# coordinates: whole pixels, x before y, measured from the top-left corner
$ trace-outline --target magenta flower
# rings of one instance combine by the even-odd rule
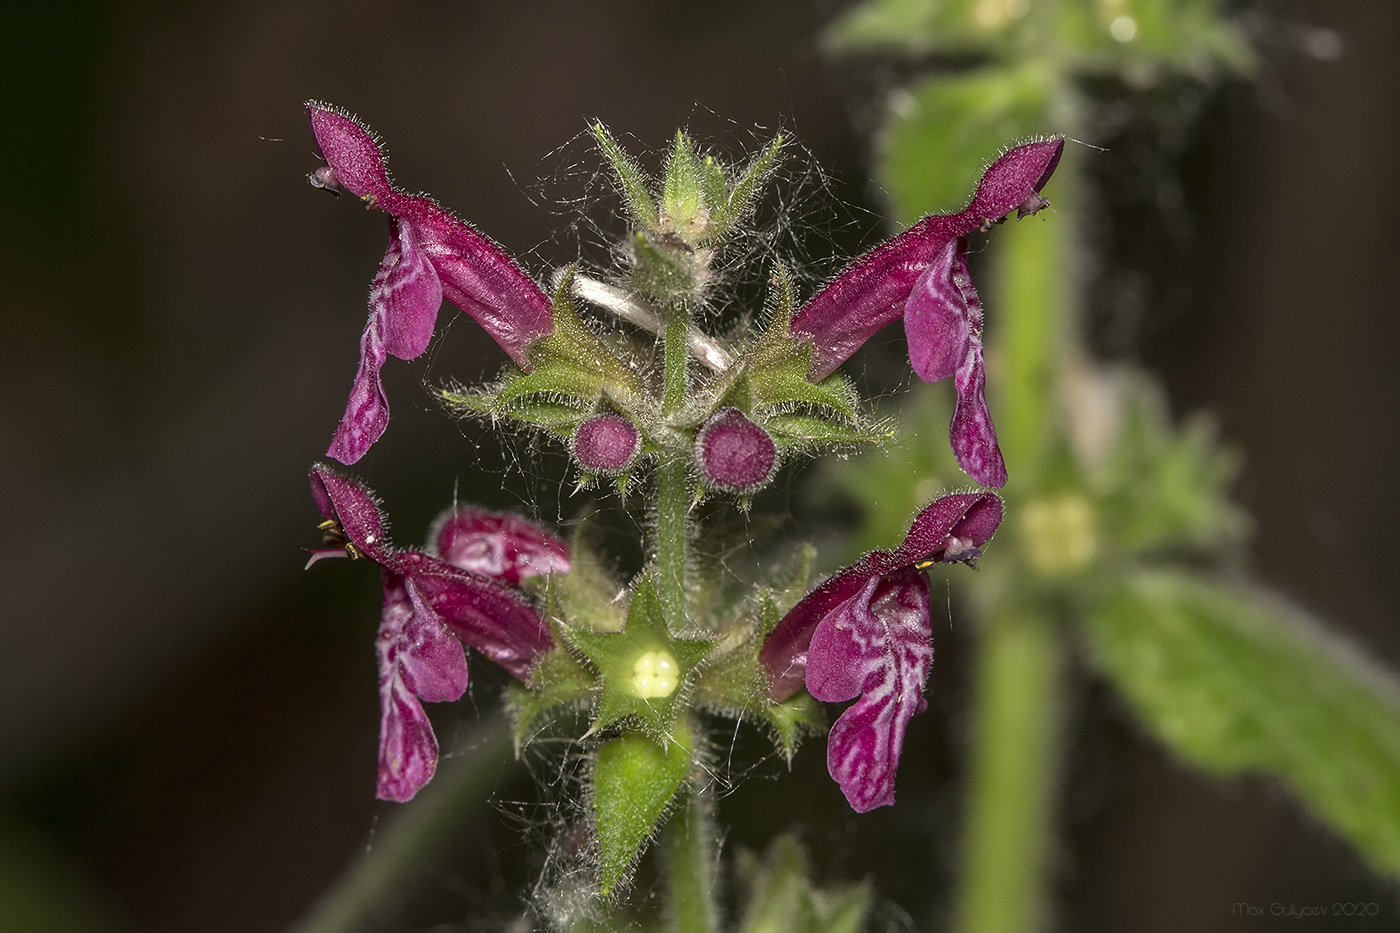
[[[522,594],[510,586],[531,575],[569,570],[569,553],[565,543],[516,518],[458,508],[439,521],[434,539],[441,558],[423,552],[395,550],[386,538],[384,517],[372,494],[362,485],[319,464],[311,470],[311,490],[326,521],[327,540],[339,546],[313,550],[311,563],[328,556],[366,557],[381,566],[385,597],[377,641],[381,719],[377,797],[406,802],[434,775],[439,747],[422,703],[456,700],[465,692],[468,676],[464,644],[481,652],[519,679],[525,680],[535,659],[554,645],[547,621]]]
[[[996,160],[984,174],[968,206],[958,213],[928,215],[909,229],[861,256],[803,307],[792,319],[789,331],[795,338],[811,340],[815,350],[810,376],[814,381],[830,374],[881,328],[903,316],[911,364],[922,380],[932,383],[953,376],[957,401],[950,429],[950,443],[960,466],[981,485],[1000,488],[1008,478],[984,398],[984,372],[981,341],[982,310],[967,267],[968,234],[1017,212],[1018,218],[1033,214],[1048,204],[1039,194],[1055,169],[1064,146],[1062,137],[1013,147]]]
[[[875,551],[825,581],[801,599],[768,636],[759,656],[770,677],[770,694],[775,701],[786,700],[805,684],[812,697],[828,703],[860,698],[837,719],[828,736],[828,768],[854,810],[862,812],[893,803],[895,776],[908,720],[926,707],[922,692],[932,660],[930,590],[923,568],[942,561],[974,564],[1002,518],[1002,501],[991,492],[944,495],[920,511],[904,541],[896,551]]]
[[[381,148],[366,127],[337,109],[312,101],[306,105],[312,132],[328,165],[312,173],[311,184],[336,192],[346,190],[389,215],[389,244],[369,294],[369,320],[361,338],[359,367],[345,412],[326,454],[346,464],[357,462],[386,429],[389,413],[379,374],[389,354],[407,360],[421,356],[431,338],[444,297],[473,317],[522,369],[531,369],[527,351],[532,342],[553,332],[552,304],[541,288],[489,239],[424,195],[409,195],[391,184]]]

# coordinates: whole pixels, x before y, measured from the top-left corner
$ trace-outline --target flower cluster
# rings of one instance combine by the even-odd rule
[[[976,563],[1002,518],[1002,501],[986,490],[940,496],[917,514],[902,545],[870,554],[821,583],[765,581],[750,597],[734,598],[732,573],[701,556],[697,501],[725,496],[746,510],[785,464],[825,450],[879,447],[890,435],[836,369],[878,330],[902,317],[914,372],[927,382],[953,377],[957,400],[949,437],[960,466],[983,486],[1001,487],[1007,475],[983,394],[982,308],[968,271],[969,235],[1011,215],[1028,216],[1047,205],[1041,193],[1060,157],[1064,141],[1050,138],[1010,148],[989,166],[964,210],[931,216],[865,254],[799,307],[786,271],[776,268],[763,329],[708,336],[695,318],[723,277],[711,268],[783,150],[781,136],[743,168],[726,168],[678,133],[663,179],[648,179],[600,125],[593,134],[615,174],[635,230],[619,253],[627,268],[607,281],[564,268],[547,294],[491,241],[423,195],[410,195],[391,184],[381,147],[366,127],[335,108],[312,102],[306,109],[326,164],[310,174],[315,187],[350,193],[388,216],[390,242],[372,286],[356,381],[328,455],[353,464],[383,432],[389,415],[378,375],[389,354],[408,360],[424,352],[444,298],[468,313],[500,344],[510,362],[494,385],[442,393],[458,411],[534,430],[567,448],[584,485],[604,481],[648,494],[648,562],[628,581],[613,580],[578,536],[575,553],[552,533],[514,516],[454,507],[435,524],[424,550],[397,550],[386,540],[384,515],[365,486],[321,465],[310,476],[329,544],[312,555],[366,557],[381,568],[385,593],[378,642],[381,713],[379,796],[407,801],[433,775],[438,747],[422,703],[458,699],[467,687],[466,647],[479,651],[518,679],[510,704],[520,742],[563,704],[590,710],[592,796],[604,891],[624,878],[644,841],[702,759],[693,706],[767,720],[790,755],[800,726],[816,720],[812,700],[851,703],[828,735],[828,769],[857,812],[890,804],[907,724],[921,708],[932,655],[928,568],[937,563]],[[609,314],[614,330],[603,335],[576,307],[576,301]],[[532,578],[553,574],[545,613]]]
[[[546,620],[518,587],[528,577],[569,571],[570,555],[565,543],[518,518],[461,508],[450,510],[438,521],[429,552],[394,549],[387,539],[383,514],[370,490],[320,464],[311,470],[311,490],[323,517],[328,547],[313,550],[311,562],[330,556],[366,558],[380,566],[385,596],[377,642],[381,712],[378,797],[398,801],[410,800],[434,773],[439,747],[421,703],[458,700],[466,690],[468,673],[463,644],[478,650],[517,678],[526,679],[535,660],[554,644]]]

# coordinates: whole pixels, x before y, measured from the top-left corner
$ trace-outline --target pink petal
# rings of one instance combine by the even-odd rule
[[[371,312],[360,342],[360,361],[345,411],[326,454],[346,465],[356,463],[385,431],[389,417],[389,409],[380,378],[380,371],[387,359],[383,333],[383,319],[381,315]]]
[[[456,567],[516,586],[524,579],[553,572],[564,573],[570,569],[570,551],[566,543],[543,529],[519,517],[504,513],[494,513],[466,507],[458,507],[447,512],[438,519],[428,538],[441,559]]]
[[[403,802],[410,800],[432,777],[435,772],[438,754],[438,745],[430,723],[421,704],[396,676],[381,680],[381,722],[377,793],[379,799]]]
[[[362,554],[381,565],[393,560],[394,554],[387,537],[385,522],[381,509],[372,492],[357,481],[342,475],[324,465],[316,464],[310,472],[312,492],[324,518],[337,521],[347,538]]]
[[[901,316],[917,279],[941,252],[960,235],[976,228],[959,215],[930,215],[902,233],[861,256],[803,306],[790,323],[789,332],[798,339],[810,339],[814,346],[814,357],[809,376],[814,382],[830,374],[878,331]]]
[[[432,336],[443,293],[436,273],[417,241],[417,236],[411,224],[391,218],[389,246],[371,287],[369,303],[371,315],[380,317],[385,349],[395,357],[406,360],[417,358],[425,351]]]
[[[953,279],[955,260],[960,260],[965,271],[965,239],[960,238],[948,242],[916,281],[903,310],[910,362],[915,372],[923,381],[932,383],[952,376],[965,355],[967,344],[973,332],[964,291]]]
[[[984,399],[985,377],[980,339],[970,341],[964,363],[958,368],[955,378],[957,401],[950,428],[950,444],[960,467],[979,483],[992,488],[1000,488],[1007,481],[1007,473],[997,441],[994,427]]]
[[[531,369],[527,348],[536,340],[553,332],[553,303],[538,285],[490,239],[444,210],[427,197],[404,197],[395,214],[413,224],[421,245],[440,279],[443,296],[476,320],[521,369]]]
[[[908,567],[882,577],[871,578],[862,590],[826,617],[813,636],[808,658],[807,687],[815,699],[838,702],[860,696],[835,723],[828,738],[828,768],[854,810],[861,812],[893,803],[895,776],[909,719],[926,707],[922,694],[932,661],[929,585],[923,574]]]
[[[392,191],[382,151],[370,131],[355,119],[342,111],[315,101],[308,101],[306,107],[311,129],[322,154],[330,166],[339,185],[357,196],[382,199],[390,195]]]
[[[1044,205],[1038,195],[1055,170],[1063,151],[1064,138],[1054,138],[1013,147],[997,159],[984,174],[972,200],[964,212],[973,222],[973,228],[987,221],[999,220],[1015,210],[1030,214]]]
[[[459,699],[467,686],[467,671],[464,651],[408,581],[396,574],[384,571],[385,598],[377,644],[381,706],[381,724],[378,793],[379,798],[406,802],[432,777],[436,767],[438,744],[420,700],[438,701]]]

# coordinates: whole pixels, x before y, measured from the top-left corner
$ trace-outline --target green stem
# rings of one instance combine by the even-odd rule
[[[669,906],[675,933],[714,933],[718,928],[716,912],[713,867],[716,851],[710,802],[698,795],[692,795],[682,809],[671,818],[664,831],[665,861],[667,876]]]
[[[428,875],[423,866],[432,861],[474,810],[485,810],[483,803],[511,750],[510,735],[503,720],[497,719],[482,725],[458,745],[459,756],[443,761],[434,780],[413,801],[399,809],[391,823],[376,834],[370,851],[346,872],[323,896],[291,933],[344,933],[380,927],[385,916],[414,891],[416,883]]]
[[[658,470],[656,516],[657,526],[657,590],[668,629],[677,634],[685,628],[685,574],[689,510],[692,503],[692,483],[687,457],[663,454],[663,460]],[[665,331],[663,410],[669,413],[684,407],[688,394],[687,368],[688,362],[687,334],[689,319],[682,307],[670,310]]]
[[[959,929],[967,933],[1028,933],[1044,926],[1046,861],[1058,767],[1057,757],[1062,636],[1043,605],[1001,605],[991,613],[982,632],[974,699],[973,752],[970,764],[968,814],[959,907]]]

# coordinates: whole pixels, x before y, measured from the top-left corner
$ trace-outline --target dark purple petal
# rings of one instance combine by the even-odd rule
[[[385,431],[389,417],[389,409],[380,378],[380,372],[387,359],[383,336],[383,321],[381,315],[371,314],[361,337],[359,365],[346,408],[326,454],[348,466],[357,462]]]
[[[922,694],[932,661],[929,585],[921,572],[904,567],[884,576],[870,578],[858,593],[835,608],[816,629],[809,649],[806,684],[815,699],[834,702],[860,697],[834,724],[828,738],[828,768],[854,810],[861,812],[893,803],[895,775],[909,718],[926,707]]]
[[[766,430],[751,420],[738,408],[726,407],[715,412],[697,432],[694,447],[694,460],[707,484],[723,491],[746,495],[755,492],[767,484],[774,474],[777,463],[776,445]]]
[[[830,374],[878,331],[901,316],[917,279],[950,242],[977,227],[960,215],[930,215],[901,234],[864,254],[804,305],[791,322],[788,333],[799,339],[810,339],[815,353],[809,376],[814,382]]]
[[[313,495],[324,518],[336,521],[344,532],[345,538],[357,548],[360,553],[382,566],[393,562],[395,556],[387,538],[385,522],[378,504],[371,491],[361,484],[318,463],[311,469],[310,478]]]
[[[458,507],[447,512],[438,519],[429,537],[433,549],[442,560],[459,568],[516,586],[524,579],[553,572],[566,573],[570,568],[570,550],[566,543],[538,526],[514,515]]]
[[[406,360],[415,359],[425,351],[432,336],[442,300],[442,288],[435,271],[418,242],[417,235],[410,224],[391,217],[389,246],[371,287],[369,304],[371,316],[380,316],[384,348],[395,357]]]
[[[641,449],[642,437],[635,425],[625,417],[610,412],[592,416],[582,422],[574,433],[571,444],[572,451],[580,466],[585,470],[593,473],[614,474],[627,468]]]
[[[1037,196],[1055,170],[1062,153],[1064,144],[1063,138],[1054,138],[1013,147],[997,159],[984,174],[971,202],[964,212],[973,222],[974,228],[987,221],[998,221],[1014,210],[1031,213],[1043,206],[1043,201]]]
[[[998,445],[995,431],[984,397],[985,377],[980,339],[970,341],[965,360],[954,375],[957,400],[950,428],[950,441],[952,449],[961,468],[980,484],[999,489],[1007,480],[1006,468]]]
[[[991,540],[1003,516],[1003,503],[997,494],[981,492],[944,495],[927,505],[916,517],[904,541],[893,556],[901,566],[915,566],[925,562],[943,560],[949,554],[970,547],[981,547]]]
[[[397,677],[380,684],[381,718],[378,778],[376,795],[379,799],[403,802],[410,800],[432,777],[435,772],[438,754],[438,745],[430,723],[421,704]]]
[[[873,551],[821,583],[796,604],[766,638],[759,657],[769,677],[769,695],[776,701],[785,701],[804,686],[811,642],[818,625],[830,614],[865,588],[870,580],[906,568],[957,557],[970,548],[979,548],[990,540],[1002,518],[1001,498],[991,493],[964,493],[941,496],[918,513],[903,544],[895,551]]]
[[[953,376],[964,357],[973,329],[964,289],[954,280],[955,260],[961,260],[965,271],[965,237],[949,242],[917,279],[904,308],[904,320],[911,366],[923,381],[932,383]]]
[[[421,246],[438,274],[444,297],[470,315],[523,370],[531,369],[527,350],[534,341],[551,333],[554,329],[552,302],[536,283],[491,240],[426,197],[402,196],[402,202],[395,205],[395,214],[413,225]]]
[[[312,133],[339,186],[360,197],[370,197],[380,200],[389,195],[392,191],[382,151],[370,131],[356,120],[343,112],[316,101],[308,101],[306,107]]]
[[[526,679],[535,660],[554,645],[547,620],[522,594],[502,584],[417,552],[402,552],[394,556],[392,569],[408,577],[426,602],[452,633],[466,645],[482,653],[517,678]]]
[[[459,699],[467,687],[467,664],[462,646],[447,631],[413,582],[387,570],[383,572],[385,596],[377,644],[381,706],[381,722],[378,795],[381,799],[407,801],[432,777],[436,766],[438,745],[420,700],[443,701]]]

